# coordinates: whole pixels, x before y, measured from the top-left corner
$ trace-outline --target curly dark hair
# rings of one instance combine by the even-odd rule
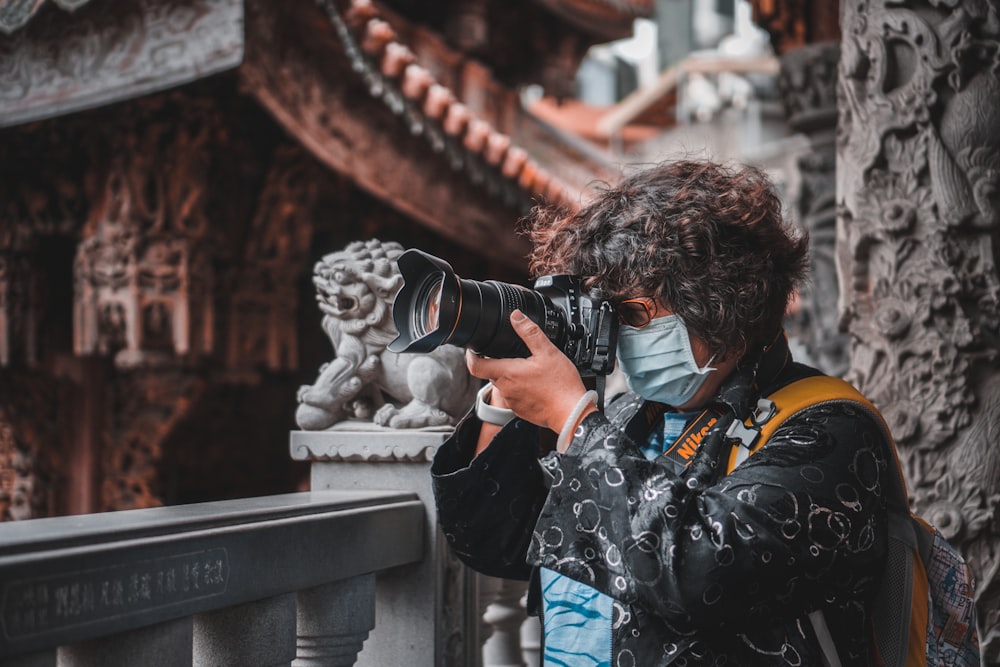
[[[717,353],[741,352],[774,339],[780,329],[792,293],[805,276],[808,263],[808,239],[785,222],[779,200],[766,174],[751,166],[729,167],[709,161],[665,162],[630,175],[616,186],[604,185],[598,197],[572,215],[558,209],[537,207],[526,220],[526,231],[533,244],[530,269],[535,276],[565,272],[586,277],[587,285],[613,301],[642,295],[659,298]]]

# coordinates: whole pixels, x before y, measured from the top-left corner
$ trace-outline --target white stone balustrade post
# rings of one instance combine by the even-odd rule
[[[192,619],[188,617],[58,648],[58,667],[133,667],[137,665],[152,667],[190,667],[192,658]],[[25,667],[34,663],[23,663]]]
[[[522,608],[524,608],[526,617],[520,628],[520,639],[522,654],[526,667],[539,667],[541,664],[541,627],[540,618],[536,616],[527,616],[526,605],[527,607],[527,594],[519,602]]]
[[[194,619],[193,644],[194,667],[289,667],[295,656],[296,618],[296,593],[287,593],[266,599],[226,608],[216,612],[198,615]]]
[[[397,430],[349,423],[324,431],[292,431],[290,441],[292,459],[311,462],[311,490],[368,490],[387,489],[416,492],[426,511],[424,559],[420,562],[379,572],[376,577],[375,625],[356,662],[359,667],[415,666],[424,667],[476,667],[481,652],[472,625],[476,614],[475,600],[467,597],[467,590],[473,587],[471,573],[451,555],[437,525],[429,465],[435,451],[450,433],[450,429]]]
[[[483,645],[483,667],[524,667],[520,642],[520,628],[526,617],[524,609],[520,602],[527,589],[527,582],[504,579],[498,579],[481,590],[480,599],[483,600],[484,594],[493,598],[486,600],[487,604],[482,619],[491,631]],[[491,579],[488,577],[481,577],[481,581]]]
[[[375,625],[375,574],[369,574],[300,591],[298,595],[297,630],[297,654],[292,667],[349,667],[354,665],[365,641]]]

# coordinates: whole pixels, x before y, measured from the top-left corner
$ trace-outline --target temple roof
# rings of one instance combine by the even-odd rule
[[[441,128],[445,139],[494,168],[505,178],[517,184],[530,199],[538,198],[569,205],[577,199],[568,194],[566,186],[560,179],[538,164],[523,147],[514,145],[510,136],[500,131],[461,102],[455,92],[435,79],[428,69],[419,64],[413,50],[400,40],[399,36],[370,0],[352,0],[345,24],[350,26],[350,34],[340,31],[346,50],[363,76],[381,78],[378,86],[369,81],[369,90],[374,97],[382,99],[402,121],[408,123],[413,134],[423,134],[437,150],[440,140],[423,125],[428,120]],[[403,99],[386,90],[387,84],[393,84]]]
[[[190,0],[174,3],[157,0],[107,0],[88,4],[85,21],[64,12],[84,6],[88,0],[52,0],[56,8],[44,8],[44,0],[0,0],[4,31],[32,23],[26,33],[11,39],[21,60],[40,63],[28,76],[19,70],[9,79],[26,93],[0,105],[0,120],[9,125],[62,115],[137,97],[235,67],[241,92],[254,98],[295,140],[327,166],[352,179],[360,187],[434,230],[488,257],[519,266],[527,251],[526,240],[511,233],[518,219],[541,201],[575,209],[595,181],[614,180],[618,166],[605,151],[522,106],[519,86],[497,75],[488,51],[477,55],[448,40],[448,34],[373,0]],[[543,18],[542,0],[525,0],[519,11],[535,12],[533,43],[549,45],[544,70],[571,78],[578,50],[585,47],[580,31],[558,16]],[[45,60],[38,44],[69,44],[57,52],[62,59],[79,58],[78,44],[100,43],[102,51],[118,55],[93,63],[82,80],[60,61]],[[192,5],[198,7],[198,40],[187,22],[172,34],[139,19],[162,8],[190,13]],[[190,50],[166,62],[154,56],[165,39],[184,43]],[[614,2],[559,2],[562,9],[622,11]]]

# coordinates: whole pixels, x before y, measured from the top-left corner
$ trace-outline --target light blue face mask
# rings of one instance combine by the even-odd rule
[[[646,327],[639,329],[624,325],[619,328],[617,359],[630,389],[644,399],[679,407],[690,401],[702,386],[713,368],[709,366],[699,367],[695,360],[686,326],[678,316],[672,314],[652,320]]]

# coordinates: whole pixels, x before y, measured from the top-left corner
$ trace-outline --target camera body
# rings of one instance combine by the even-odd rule
[[[538,324],[549,340],[572,361],[582,376],[604,376],[612,372],[615,362],[618,327],[618,319],[613,304],[606,300],[592,298],[584,288],[580,277],[569,275],[542,276],[535,281],[533,289],[492,280],[482,282],[458,278],[446,261],[412,248],[401,255],[397,261],[404,283],[393,304],[393,317],[399,336],[387,346],[393,352],[428,352],[443,344],[468,347],[478,354],[495,358],[527,357],[530,353],[508,321],[510,314],[517,308]]]
[[[547,313],[545,320],[539,324],[546,336],[572,361],[582,376],[608,375],[612,372],[615,363],[618,322],[614,307],[609,301],[594,299],[584,290],[581,277],[572,275],[549,275],[539,277],[534,284],[534,290],[548,300],[555,312]]]

